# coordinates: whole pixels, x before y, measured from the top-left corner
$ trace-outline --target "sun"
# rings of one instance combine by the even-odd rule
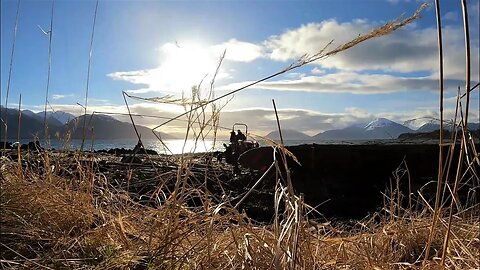
[[[217,67],[220,55],[216,55],[211,49],[198,43],[187,43],[183,44],[173,43],[167,43],[160,48],[161,54],[161,64],[156,70],[152,78],[158,87],[164,88],[165,92],[180,93],[190,91],[191,87],[200,84],[200,82],[209,83],[213,76]]]

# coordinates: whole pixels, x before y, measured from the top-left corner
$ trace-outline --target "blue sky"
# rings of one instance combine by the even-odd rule
[[[280,70],[305,53],[314,53],[334,38],[335,46],[403,14],[410,16],[422,2],[412,0],[328,1],[100,1],[94,38],[89,100],[89,111],[126,112],[121,92],[125,91],[144,97],[188,94],[191,86],[196,84],[207,74],[213,74],[220,54],[226,49],[226,56],[215,84],[217,95]],[[304,67],[237,94],[223,109],[221,124],[228,127],[236,122],[245,122],[260,135],[276,128],[270,100],[275,99],[283,125],[312,135],[323,130],[367,122],[377,117],[386,117],[399,122],[421,117],[438,117],[438,72],[434,7],[424,11],[420,19],[388,36],[368,41],[338,55]],[[79,114],[82,109],[76,103],[84,103],[89,48],[95,1],[75,1],[55,0],[52,45],[52,69],[48,100],[53,108]],[[38,26],[48,31],[52,1],[21,0],[20,13],[10,90],[9,106],[15,106],[21,92],[23,107],[36,111],[42,110],[45,96],[48,61],[48,38]],[[440,1],[444,28],[446,79],[446,116],[452,118],[456,86],[464,87],[464,46],[460,1]],[[2,105],[4,105],[17,1],[1,0],[1,75]],[[471,41],[473,61],[472,80],[478,83],[479,19],[479,1],[468,1],[470,9]],[[183,107],[132,101],[133,112],[170,117],[182,111]],[[470,115],[478,122],[479,92],[474,91]],[[150,126],[158,124],[158,120],[138,119],[140,123]],[[181,126],[173,124],[170,129],[176,133]]]

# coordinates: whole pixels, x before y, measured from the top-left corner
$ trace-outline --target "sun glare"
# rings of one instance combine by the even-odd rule
[[[172,92],[176,93],[185,92],[189,92],[192,86],[197,85],[203,80],[205,82],[209,82],[213,77],[220,55],[217,55],[208,48],[195,43],[177,44],[167,43],[160,48],[161,52],[161,61],[160,66],[157,70],[157,76],[154,76],[155,84],[159,87],[163,88],[167,92]]]

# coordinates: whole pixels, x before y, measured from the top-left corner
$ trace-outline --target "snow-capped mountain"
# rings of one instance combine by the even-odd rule
[[[427,123],[426,123],[416,130],[417,133],[422,133],[435,131],[440,129],[440,126],[439,121],[431,121]],[[480,125],[478,124],[480,123],[470,123],[469,122],[468,127],[470,130],[478,130]],[[444,124],[444,130],[451,130],[452,128],[452,124],[447,122],[445,123]]]
[[[30,110],[22,110],[22,117],[27,116],[37,120],[38,121],[43,122],[44,120],[44,111],[43,111],[36,113]],[[47,122],[50,127],[59,127],[63,125],[65,123],[63,123],[56,118],[51,114],[48,114],[52,112],[47,111]]]
[[[380,128],[382,128],[397,124],[397,123],[385,118],[378,118],[368,124],[363,128],[366,130],[374,130]]]
[[[47,111],[47,117],[50,118],[50,117],[55,119],[64,124],[68,123],[71,120],[75,118],[76,117],[72,114],[62,111],[54,111],[56,112],[51,111]],[[36,114],[43,116],[44,112],[40,112]]]
[[[343,129],[331,130],[320,133],[314,136],[315,139],[328,140],[361,140],[384,139],[396,139],[400,134],[405,133],[413,132],[413,130],[405,126],[385,118],[378,118],[365,125],[358,125],[358,124],[347,127]]]
[[[75,118],[75,116],[74,115],[67,112],[61,111],[47,111],[46,114],[48,120],[50,125],[64,125],[70,121],[71,120]],[[43,120],[45,112],[43,111],[38,112],[34,112],[30,110],[22,110],[22,115],[27,115],[27,116],[41,120]]]
[[[368,138],[381,139],[396,139],[400,134],[405,133],[413,132],[413,130],[405,126],[385,118],[379,118],[369,123],[365,128],[365,132],[369,135],[367,135]]]

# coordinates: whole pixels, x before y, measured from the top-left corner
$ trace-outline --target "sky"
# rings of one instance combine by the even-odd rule
[[[225,55],[213,83],[214,95],[219,96],[249,83],[280,71],[304,55],[317,53],[333,40],[327,51],[401,16],[409,17],[423,3],[415,0],[268,1],[264,0],[232,1],[129,1],[99,0],[95,25],[89,80],[88,111],[122,113],[128,112],[121,91],[143,98],[160,97],[171,99],[190,97],[192,87],[200,85],[201,99],[207,99],[211,83],[223,51]],[[264,135],[277,128],[272,103],[274,98],[283,129],[291,129],[314,135],[323,131],[371,121],[383,116],[399,123],[414,119],[409,125],[417,127],[433,118],[439,118],[439,98],[437,33],[434,4],[430,3],[419,19],[387,36],[371,39],[336,55],[301,67],[246,89],[215,103],[221,109],[220,126],[230,127],[237,122],[246,123],[253,134]],[[87,72],[96,1],[55,0],[53,11],[53,31],[49,34],[53,1],[21,0],[17,28],[8,103],[8,107],[16,107],[22,93],[22,108],[39,112],[44,109],[49,63],[49,35],[52,35],[50,83],[48,89],[48,108],[78,114],[83,113],[87,84]],[[450,120],[454,115],[457,87],[465,92],[465,56],[461,2],[442,0],[441,4],[445,73],[445,117]],[[5,105],[18,1],[14,0],[1,0],[1,104]],[[472,60],[472,86],[479,81],[479,0],[472,0],[468,1]],[[185,111],[183,106],[127,98],[132,113],[173,117]],[[470,119],[479,122],[479,89],[472,92]],[[159,131],[179,134],[184,132],[184,122],[171,122]],[[153,127],[166,120],[142,117],[136,119],[137,123]]]

